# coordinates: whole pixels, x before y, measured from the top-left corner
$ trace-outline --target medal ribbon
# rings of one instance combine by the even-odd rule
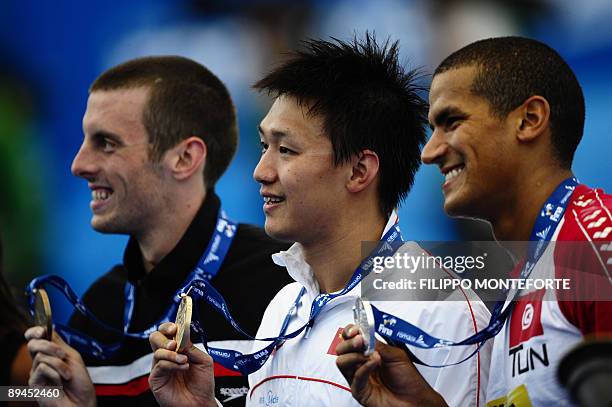
[[[473,356],[486,341],[499,333],[508,317],[521,290],[515,290],[507,293],[506,300],[499,301],[495,305],[488,325],[484,329],[465,339],[457,342],[435,337],[422,330],[416,326],[395,316],[383,312],[372,305],[375,324],[374,328],[377,333],[393,344],[399,343],[406,344],[425,349],[450,346],[478,345],[475,351],[461,361],[442,365],[430,365],[421,361],[412,354],[411,358],[416,363],[431,367],[443,367],[459,364]],[[523,281],[529,277],[533,269],[550,242],[558,223],[562,218],[568,202],[579,181],[573,177],[565,180],[558,186],[544,204],[531,233],[525,262],[519,276]]]
[[[129,332],[129,327],[133,313],[135,298],[135,287],[131,282],[127,281],[124,289],[125,301],[123,324],[123,328],[120,330],[101,321],[89,310],[64,279],[55,275],[47,275],[38,277],[32,280],[26,289],[26,293],[29,297],[29,303],[32,316],[34,312],[34,299],[33,290],[49,284],[55,287],[64,295],[77,311],[104,329],[127,337],[142,339],[148,339],[149,335],[157,330],[162,323],[174,320],[182,294],[193,280],[209,281],[217,274],[228,252],[237,230],[237,223],[227,218],[224,211],[220,208],[217,218],[215,229],[207,247],[194,269],[188,276],[180,289],[176,292],[168,309],[162,317],[149,328],[141,332]],[[121,342],[108,345],[103,344],[87,335],[61,324],[57,323],[53,327],[64,339],[68,344],[82,353],[104,361],[111,357],[121,347]]]
[[[194,300],[203,300],[207,302],[223,315],[228,322],[239,332],[250,339],[260,341],[272,342],[260,351],[250,354],[246,354],[233,350],[208,347],[205,334],[197,318],[192,323],[192,329],[201,335],[202,341],[208,352],[215,361],[227,368],[240,371],[244,376],[259,370],[270,356],[275,348],[287,340],[296,337],[303,331],[314,324],[317,317],[328,303],[335,298],[341,297],[353,289],[371,272],[373,265],[373,257],[382,256],[391,256],[396,250],[397,246],[390,243],[401,241],[401,234],[397,222],[385,234],[374,251],[360,265],[355,271],[347,284],[340,292],[319,294],[313,301],[308,322],[291,333],[286,333],[290,320],[294,315],[306,290],[303,286],[301,290],[285,318],[278,336],[266,338],[257,338],[250,335],[241,328],[232,316],[222,295],[215,290],[210,283],[202,280],[194,280],[185,289]]]

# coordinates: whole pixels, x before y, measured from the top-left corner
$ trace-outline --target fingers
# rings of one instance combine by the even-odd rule
[[[34,359],[37,353],[44,353],[44,354],[57,357],[61,359],[65,359],[67,355],[65,350],[57,344],[47,340],[43,339],[30,339],[28,342],[27,347],[33,359]]]
[[[349,384],[353,382],[355,371],[370,359],[363,354],[365,347],[364,339],[355,325],[349,324],[344,329],[342,333],[343,340],[336,346],[336,353],[338,356],[335,363]]]
[[[339,342],[336,348],[336,355],[343,355],[349,353],[363,353],[365,349],[365,343],[363,338],[361,334],[359,334],[357,329],[351,328],[352,330],[343,341]],[[343,335],[344,338],[344,332]]]
[[[72,349],[62,338],[54,329],[52,332],[52,334],[51,341],[59,345],[60,346]]]
[[[26,330],[24,334],[25,339],[29,341],[29,340],[34,339],[41,339],[45,337],[46,329],[43,327],[39,326],[35,326]]]
[[[184,371],[189,369],[188,357],[183,354],[179,354],[173,351],[161,348],[159,348],[154,352],[153,359],[153,363],[151,373],[149,380],[152,389],[156,387],[154,383],[160,380],[164,382],[174,373],[180,371]]]
[[[184,364],[188,362],[188,358],[185,354],[180,354],[170,350],[160,348],[155,351],[153,357],[154,361],[154,365],[162,361],[167,361],[178,364]]]
[[[58,373],[61,378],[66,381],[70,380],[72,377],[71,370],[68,364],[63,360],[59,358],[51,356],[38,352],[34,358],[32,364],[32,369],[36,369],[42,364],[51,368]]]
[[[51,367],[45,363],[39,363],[36,368],[32,368],[31,374],[28,382],[29,386],[62,386],[62,382],[60,374],[55,370]]]
[[[359,333],[359,331],[355,325],[353,324],[349,324],[343,329],[342,336],[344,340],[350,339]]]
[[[369,359],[361,353],[349,353],[344,355],[338,356],[336,360],[336,364],[338,368],[349,384],[353,382],[355,371]]]
[[[157,331],[152,334],[149,338],[151,346],[154,351],[153,357],[152,376],[164,376],[178,370],[184,370],[189,369],[188,356],[184,354],[180,354],[175,351],[177,344],[175,340],[169,340],[161,332]]]
[[[164,335],[170,338],[175,336],[177,331],[177,327],[176,323],[168,322],[161,325],[160,326],[158,331],[162,333]]]
[[[152,371],[151,376],[153,377],[168,376],[176,372],[180,371],[184,371],[189,369],[189,363],[179,364],[175,363],[171,361],[165,360],[161,360],[154,365]]]
[[[176,324],[169,322],[163,324],[159,327],[158,331],[154,332],[149,336],[149,340],[152,350],[154,351],[161,348],[164,349],[175,350],[177,345],[176,341],[173,340],[177,328]]]
[[[152,349],[154,351],[161,349],[175,350],[177,345],[176,341],[168,337],[161,332],[157,331],[152,333],[149,337],[149,341]]]
[[[353,379],[351,383],[351,390],[354,398],[361,401],[369,398],[369,394],[372,390],[368,383],[370,376],[374,371],[377,368],[381,365],[381,358],[379,353],[375,350],[369,357],[367,361],[357,368],[353,376]]]
[[[406,363],[414,366],[412,362],[406,353],[402,348],[385,344],[379,341],[376,341],[375,349],[378,352],[383,363],[398,362]]]
[[[186,347],[185,353],[188,357],[190,362],[198,364],[205,364],[207,363],[213,365],[212,357],[208,353],[204,352],[196,347],[192,343],[187,349]]]

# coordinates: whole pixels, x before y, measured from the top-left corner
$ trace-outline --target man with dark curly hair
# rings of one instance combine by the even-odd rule
[[[579,183],[570,170],[574,153],[582,137],[585,113],[582,90],[571,68],[555,51],[543,43],[528,38],[507,37],[482,40],[462,48],[445,59],[435,71],[430,92],[429,120],[433,133],[422,154],[423,163],[438,165],[445,178],[442,188],[445,210],[449,215],[483,219],[491,224],[496,239],[502,242],[531,242],[534,251],[512,245],[514,258],[520,259],[514,272],[565,280],[577,285],[570,290],[525,289],[514,297],[506,318],[499,316],[501,330],[495,338],[486,399],[487,406],[548,406],[571,405],[570,397],[556,380],[557,369],[564,353],[587,337],[609,336],[612,332],[612,275],[609,244],[612,233],[612,195]],[[377,351],[371,358],[360,354],[364,339],[350,326],[344,331],[345,342],[338,346],[338,363],[356,398],[366,406],[416,405],[419,397],[431,392],[405,353],[378,342]]]

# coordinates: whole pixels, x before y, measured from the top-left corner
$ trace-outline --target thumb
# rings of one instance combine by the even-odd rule
[[[79,352],[74,348],[70,345],[66,343],[60,335],[54,330],[52,332],[52,336],[51,341],[59,346],[63,351],[66,356],[70,356],[72,358],[76,361],[80,361],[80,363],[84,364],[81,356]]]
[[[69,346],[58,333],[54,330],[53,329],[52,334],[51,341],[61,346]]]
[[[184,352],[183,352],[188,358],[191,363],[200,364],[212,364],[212,357],[207,353],[199,349],[192,343],[188,346]]]
[[[383,362],[407,362],[412,363],[405,352],[401,348],[385,344],[377,341],[376,346],[376,351],[378,351]]]
[[[45,335],[45,328],[44,328],[40,326],[34,326],[29,328],[25,331],[24,336],[27,341],[34,339],[42,339]]]
[[[376,351],[370,355],[368,360],[355,371],[351,385],[351,392],[354,398],[363,404],[372,396],[372,386],[368,384],[372,374],[381,364],[380,354]]]

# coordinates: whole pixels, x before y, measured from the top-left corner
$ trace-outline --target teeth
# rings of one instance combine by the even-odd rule
[[[283,200],[282,198],[272,197],[264,197],[264,201],[266,204],[270,204],[279,203]]]
[[[448,181],[452,180],[453,179],[463,171],[464,167],[458,167],[448,172],[445,176],[445,180]]]
[[[97,189],[92,191],[92,199],[95,200],[105,200],[109,198],[111,194],[110,193],[108,190],[101,189]]]

